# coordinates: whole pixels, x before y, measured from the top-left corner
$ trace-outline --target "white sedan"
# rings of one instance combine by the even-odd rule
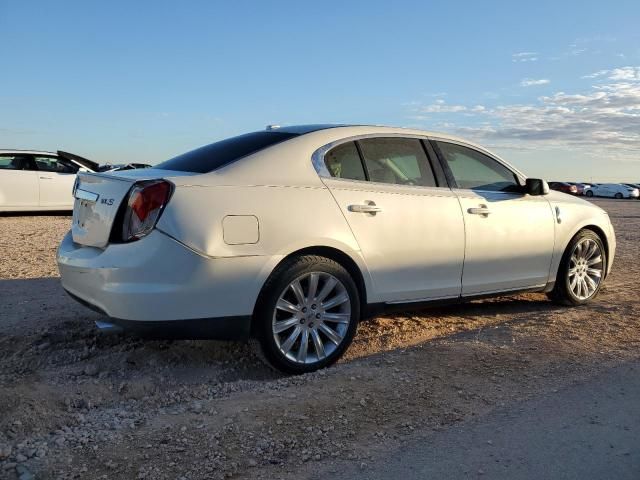
[[[608,183],[602,183],[598,184],[593,184],[587,188],[585,188],[584,194],[588,197],[608,197],[620,199],[625,198],[638,198],[640,194],[639,189],[626,184]]]
[[[74,201],[72,190],[77,172],[94,172],[99,168],[97,164],[76,155],[60,151],[56,153],[39,151],[23,150],[0,150],[0,212],[17,211],[72,210]]]
[[[76,187],[73,226],[59,247],[58,261],[63,287],[78,301],[111,317],[98,326],[126,328],[153,335],[171,335],[189,338],[252,338],[268,363],[285,372],[300,373],[328,366],[341,356],[354,337],[358,322],[391,307],[462,301],[513,292],[541,291],[560,303],[577,306],[594,298],[611,268],[616,246],[614,232],[607,213],[589,202],[558,192],[550,192],[545,181],[529,178],[482,147],[448,135],[388,127],[312,125],[269,129],[224,140],[173,158],[150,169],[103,174],[81,173]]]

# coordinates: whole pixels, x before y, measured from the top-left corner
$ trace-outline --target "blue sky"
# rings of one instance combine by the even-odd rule
[[[265,124],[330,123],[366,123],[408,126],[459,134],[488,146],[530,175],[553,179],[640,180],[640,1],[490,2],[359,1],[290,2],[286,1],[126,2],[41,2],[0,0],[0,55],[4,69],[0,81],[0,148],[65,149],[103,162],[142,161],[152,163],[230,135],[264,128]]]

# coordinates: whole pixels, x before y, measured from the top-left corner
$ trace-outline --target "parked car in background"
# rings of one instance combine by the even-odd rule
[[[629,187],[638,189],[640,193],[640,182],[639,184],[631,183],[625,183],[624,185],[628,186]],[[640,196],[638,197],[639,199],[640,197]]]
[[[67,210],[73,209],[73,198],[72,191],[77,172],[95,172],[99,168],[98,164],[77,155],[62,151],[52,152],[29,150],[0,150],[0,212],[15,211]]]
[[[608,197],[620,199],[625,198],[638,198],[640,195],[639,189],[628,185],[615,183],[601,183],[599,184],[594,184],[585,190],[585,195],[588,197]]]
[[[548,184],[550,189],[554,190],[569,194],[578,195],[578,190],[576,186],[571,184],[567,182],[557,182],[553,181]]]
[[[79,174],[71,231],[62,239],[57,258],[63,287],[78,301],[111,317],[100,322],[102,327],[133,329],[153,335],[193,338],[251,338],[269,364],[286,372],[303,374],[335,363],[352,341],[359,321],[389,308],[447,301],[454,303],[507,292],[542,291],[561,304],[580,305],[594,298],[611,268],[616,246],[613,228],[606,212],[593,204],[549,189],[544,180],[528,178],[503,160],[478,145],[443,134],[389,127],[306,125],[260,131],[234,137],[188,152],[149,169]]]
[[[577,195],[584,195],[584,193],[585,189],[589,187],[591,185],[582,183],[576,182],[565,182],[576,187],[577,191]]]

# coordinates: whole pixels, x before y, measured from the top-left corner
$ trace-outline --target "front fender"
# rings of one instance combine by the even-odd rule
[[[556,279],[562,257],[570,242],[580,230],[587,228],[593,230],[601,236],[607,250],[607,258],[606,275],[610,272],[615,254],[616,243],[614,231],[607,213],[595,205],[582,201],[577,202],[559,201],[549,199],[553,210],[556,214],[555,242],[548,282],[550,286]]]

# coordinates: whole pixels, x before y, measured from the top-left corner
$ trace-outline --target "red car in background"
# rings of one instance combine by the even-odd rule
[[[576,186],[577,190],[577,195],[584,195],[585,193],[585,189],[591,186],[590,184],[575,182],[565,182],[571,185],[572,185]]]
[[[550,189],[574,195],[578,195],[578,189],[576,185],[572,185],[568,183],[564,182],[549,182],[548,184]]]

